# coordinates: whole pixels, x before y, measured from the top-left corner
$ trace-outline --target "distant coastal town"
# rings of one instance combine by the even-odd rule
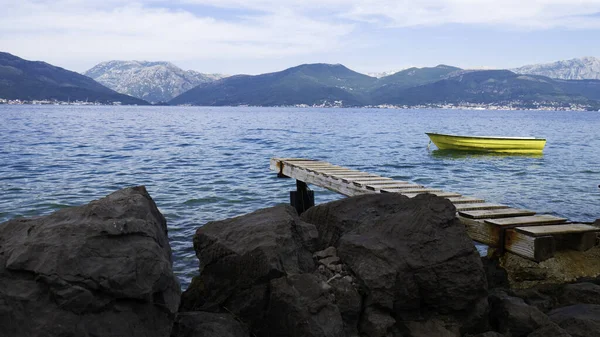
[[[99,102],[82,101],[78,100],[72,101],[47,100],[34,100],[8,99],[0,98],[0,104],[17,105],[23,105],[27,104],[36,105],[121,105],[121,102],[115,101],[110,104],[103,103]]]
[[[310,105],[306,104],[284,105],[276,106],[280,107],[309,108],[349,108],[394,109],[432,109],[477,110],[530,110],[553,111],[597,111],[589,105],[577,104],[573,104],[565,105],[564,103],[552,102],[537,102],[525,103],[521,101],[515,101],[503,103],[492,103],[488,104],[484,103],[476,103],[462,102],[457,104],[441,103],[434,104],[404,105],[393,105],[389,104],[358,106],[345,106],[342,101],[333,101],[335,102],[324,101],[323,103]],[[111,105],[118,106],[123,103],[116,101],[108,103],[74,100],[76,101],[42,100],[32,100],[8,99],[0,98],[0,104],[15,105],[61,105],[94,106]],[[240,105],[231,107],[259,107],[261,106]],[[176,105],[179,106],[192,106],[188,104]]]

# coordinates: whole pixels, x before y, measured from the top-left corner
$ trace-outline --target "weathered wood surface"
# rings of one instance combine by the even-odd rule
[[[495,219],[486,219],[485,222],[491,224],[504,227],[505,228],[509,228],[521,226],[543,225],[547,225],[563,223],[567,221],[567,219],[550,215],[534,215],[532,216],[526,216],[514,217]]]
[[[460,196],[458,197],[448,197],[447,199],[451,201],[453,204],[472,203],[484,203],[485,201],[486,200],[482,199],[471,197]]]
[[[520,233],[534,237],[549,235],[553,236],[557,242],[557,249],[568,249],[580,251],[586,251],[595,246],[597,238],[597,233],[600,232],[600,228],[585,224],[569,223],[571,224],[552,225],[528,227],[516,227],[515,230]]]
[[[513,253],[537,262],[543,261],[553,257],[556,250],[556,244],[554,238],[551,236],[539,236],[535,237],[526,235],[512,229],[507,229],[505,235],[504,249]]]
[[[347,178],[343,179],[346,180],[349,182],[357,182],[361,183],[377,181],[394,181],[392,178],[376,176],[372,177],[365,177]]]
[[[406,190],[402,191],[390,189],[391,190],[383,189],[379,192],[386,193],[397,193],[408,196],[409,197],[414,197],[418,195],[424,193],[422,192],[407,192]],[[426,192],[428,193],[439,196],[440,197],[446,198],[453,197],[460,197],[461,195],[457,193],[449,192],[445,192],[429,191],[431,192]]]
[[[481,220],[466,218],[461,216],[457,216],[466,229],[468,234],[473,240],[492,247],[499,247],[500,243],[501,233],[500,228],[494,225],[488,224]]]
[[[508,206],[500,204],[492,203],[467,203],[469,204],[457,203],[459,204],[455,204],[456,209],[459,213],[461,211],[482,210],[488,210],[499,209],[508,208]]]
[[[554,225],[539,226],[529,227],[516,227],[515,230],[533,236],[555,235],[558,234],[572,234],[590,232],[600,232],[600,228],[593,226],[585,224],[569,223],[570,224]]]
[[[475,219],[496,218],[500,218],[520,216],[527,216],[534,215],[535,212],[527,210],[511,208],[502,208],[504,209],[481,210],[463,211],[459,211],[459,215],[469,218]]]

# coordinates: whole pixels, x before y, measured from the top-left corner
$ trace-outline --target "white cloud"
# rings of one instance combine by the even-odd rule
[[[336,47],[343,36],[347,36],[354,28],[349,24],[318,21],[286,9],[273,13],[266,13],[260,16],[248,16],[235,21],[200,16],[183,10],[148,6],[140,3],[129,4],[124,1],[111,0],[116,6],[111,8],[103,2],[98,2],[98,6],[93,6],[96,2],[63,0],[55,2],[24,1],[18,5],[8,5],[0,15],[0,48],[26,58],[30,55],[43,55],[45,60],[62,64],[78,64],[77,70],[86,70],[80,66],[82,59],[102,61],[109,59],[132,59],[171,60],[175,62],[179,59],[248,59],[307,54],[329,50]]]
[[[80,71],[87,69],[98,62],[113,59],[136,59],[180,61],[268,59],[320,54],[342,49],[345,44],[366,44],[372,37],[358,29],[366,25],[379,29],[395,27],[434,26],[446,24],[487,25],[510,29],[600,29],[600,7],[600,0],[373,0],[367,1],[347,0],[140,0],[136,2],[120,0],[0,0],[0,49],[30,59],[39,59]],[[211,16],[211,11],[200,13],[193,11],[196,5],[218,7],[223,11],[234,10],[236,17]],[[352,40],[359,35],[362,41]]]

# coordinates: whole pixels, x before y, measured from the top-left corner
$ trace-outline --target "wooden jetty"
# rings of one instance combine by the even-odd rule
[[[467,232],[473,240],[495,248],[500,252],[507,251],[537,262],[552,258],[557,250],[568,249],[582,251],[592,248],[596,243],[597,234],[600,228],[586,224],[568,222],[566,218],[540,214],[529,210],[519,209],[496,203],[489,203],[477,198],[430,188],[424,186],[330,164],[322,161],[298,158],[271,158],[270,169],[276,171],[279,177],[287,177],[297,179],[297,190],[291,193],[291,202],[300,213],[314,205],[314,195],[307,188],[307,184],[312,184],[349,196],[353,196],[371,193],[397,193],[411,197],[424,193],[431,193],[448,199],[456,206],[458,219],[466,226]]]

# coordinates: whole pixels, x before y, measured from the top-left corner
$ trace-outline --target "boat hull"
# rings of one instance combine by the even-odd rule
[[[539,138],[509,137],[484,137],[451,135],[432,133],[427,133],[433,143],[441,150],[454,150],[484,152],[505,153],[534,154],[541,154],[545,146],[547,140]]]

